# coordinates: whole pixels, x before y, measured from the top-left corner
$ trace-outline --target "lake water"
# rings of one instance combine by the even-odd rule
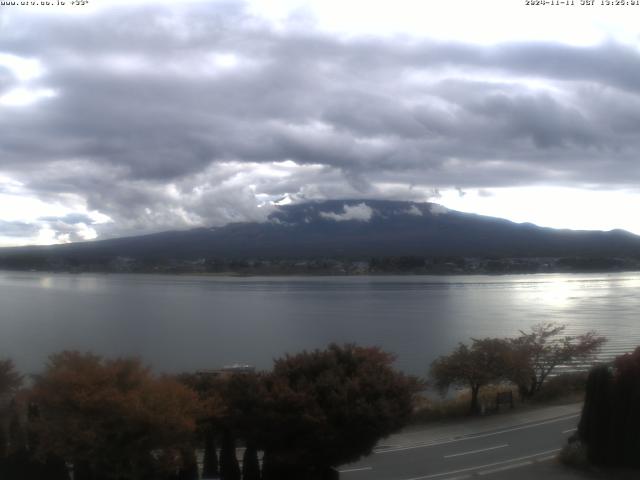
[[[355,342],[362,345],[377,345],[397,354],[397,366],[410,373],[425,375],[431,360],[471,337],[509,336],[536,323],[553,320],[568,324],[567,333],[576,334],[592,329],[610,338],[602,353],[605,358],[640,346],[640,273],[578,275],[568,274],[489,276],[264,277],[222,277],[108,274],[57,274],[0,272],[0,357],[12,357],[23,372],[38,372],[50,353],[70,348],[107,355],[137,355],[158,371],[174,372],[217,367],[235,362],[250,363],[261,369],[270,367],[273,359],[286,353],[326,346],[330,342]]]

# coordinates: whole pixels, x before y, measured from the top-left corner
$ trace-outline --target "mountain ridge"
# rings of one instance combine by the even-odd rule
[[[249,259],[306,259],[331,258],[368,259],[372,257],[388,257],[411,256],[426,258],[453,256],[466,257],[526,258],[545,257],[640,257],[640,237],[624,230],[599,231],[556,229],[446,209],[436,203],[361,199],[347,199],[310,202],[279,206],[265,222],[245,222],[231,223],[221,227],[162,232],[136,236],[60,245],[0,248],[0,267],[19,257],[45,258],[49,261],[63,259],[81,264],[99,259],[103,262],[121,258],[191,261],[204,258]]]

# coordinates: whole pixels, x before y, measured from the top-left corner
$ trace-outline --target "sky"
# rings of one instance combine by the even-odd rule
[[[327,199],[386,199],[435,202],[454,209],[561,228],[640,231],[640,162],[640,5],[582,5],[579,0],[562,5],[526,5],[525,0],[472,0],[375,2],[360,0],[137,1],[91,0],[85,5],[58,5],[56,0],[49,5],[0,5],[0,246],[61,243],[266,219],[275,204]]]

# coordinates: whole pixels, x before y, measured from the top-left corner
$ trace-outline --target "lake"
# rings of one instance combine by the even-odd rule
[[[273,358],[307,349],[320,348],[331,342],[355,342],[361,345],[378,345],[398,355],[396,366],[410,373],[424,375],[433,359],[472,337],[509,336],[536,323],[549,320],[566,323],[569,335],[595,329],[610,339],[601,353],[605,359],[640,345],[640,273],[591,274],[552,274],[493,276],[369,276],[345,277],[226,277],[110,274],[61,274],[0,272],[0,357],[11,357],[22,372],[38,372],[49,354],[67,348],[109,355],[137,355],[158,371],[175,372],[217,367],[236,362],[250,363],[261,369],[270,368]]]

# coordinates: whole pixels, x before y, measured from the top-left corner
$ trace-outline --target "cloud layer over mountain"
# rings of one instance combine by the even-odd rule
[[[410,37],[342,36],[329,34],[296,17],[278,27],[249,13],[241,2],[212,2],[173,6],[148,5],[102,9],[87,15],[44,15],[18,9],[0,10],[0,192],[6,199],[27,197],[62,206],[60,215],[0,221],[0,236],[28,235],[45,226],[57,240],[109,236],[267,218],[270,202],[281,199],[384,198],[437,201],[438,188],[483,189],[541,184],[603,188],[635,188],[640,178],[640,167],[636,159],[640,144],[640,55],[636,47],[612,41],[588,47],[548,42],[518,42],[483,45]]]

